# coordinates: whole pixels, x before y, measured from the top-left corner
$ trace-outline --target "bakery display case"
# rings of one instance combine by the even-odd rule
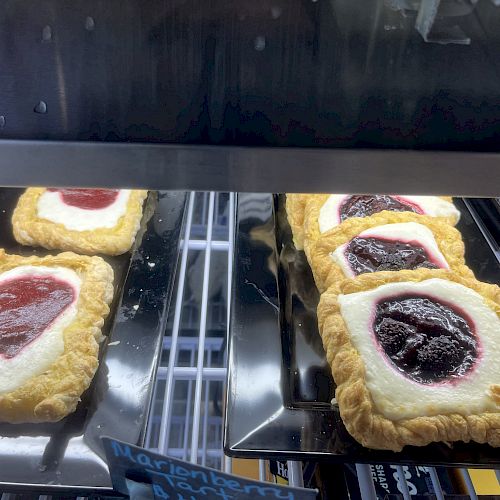
[[[368,3],[341,0],[171,1],[43,2],[5,1],[0,7],[0,192],[1,248],[29,263],[46,263],[60,251],[101,255],[114,272],[114,292],[105,323],[97,329],[105,336],[91,362],[99,365],[87,391],[72,395],[72,413],[57,422],[0,423],[0,491],[9,494],[92,496],[113,495],[100,439],[109,435],[174,457],[226,471],[239,470],[241,457],[258,460],[258,478],[266,480],[269,461],[278,460],[290,485],[319,488],[324,499],[334,495],[328,478],[342,483],[342,496],[370,499],[396,493],[406,500],[422,491],[440,499],[453,492],[476,496],[477,478],[469,469],[500,470],[497,448],[485,444],[440,442],[381,451],[355,441],[350,423],[342,420],[317,314],[320,296],[347,277],[369,285],[373,263],[358,258],[359,268],[351,268],[344,253],[354,238],[389,238],[380,227],[410,224],[397,231],[414,231],[412,241],[435,242],[404,259],[432,279],[444,266],[472,281],[500,284],[500,162],[499,135],[500,7],[491,0],[378,0]],[[130,225],[119,235],[94,234],[95,224],[106,224],[100,215],[84,222],[79,212],[66,210],[83,189],[141,192],[136,201],[143,211],[130,209]],[[285,193],[316,193],[308,227],[289,206]],[[320,213],[325,202],[338,217],[339,233],[324,225]],[[372,197],[392,210],[361,218]],[[340,212],[347,199],[357,222],[347,224]],[[67,195],[64,207],[56,200]]]

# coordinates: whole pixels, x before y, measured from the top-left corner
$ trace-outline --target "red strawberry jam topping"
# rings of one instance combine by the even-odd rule
[[[0,355],[6,358],[11,358],[15,356],[27,345],[37,339],[59,316],[75,299],[75,290],[70,284],[50,276],[24,276],[0,282]]]
[[[87,210],[94,210],[106,208],[115,202],[119,194],[119,190],[107,189],[61,189],[49,188],[48,191],[59,192],[64,203],[68,205]]]

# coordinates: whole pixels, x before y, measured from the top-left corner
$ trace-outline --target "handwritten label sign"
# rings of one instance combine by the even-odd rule
[[[132,497],[144,499],[148,497],[163,500],[191,500],[220,498],[225,500],[276,499],[303,500],[311,500],[316,498],[317,490],[297,488],[256,481],[220,472],[209,468],[196,465],[180,460],[160,455],[138,447],[105,437],[103,441],[114,489]]]

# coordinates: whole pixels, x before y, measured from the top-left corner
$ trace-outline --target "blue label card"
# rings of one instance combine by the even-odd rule
[[[317,490],[295,488],[243,478],[154,453],[144,449],[105,437],[103,441],[113,486],[115,490],[132,498],[143,498],[149,494],[152,499],[165,500],[232,499],[245,500],[268,499],[311,500],[316,498]]]

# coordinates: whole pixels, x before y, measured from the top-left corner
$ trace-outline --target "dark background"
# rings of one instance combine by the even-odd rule
[[[4,0],[0,6],[0,139],[42,139],[161,142],[207,144],[321,147],[370,147],[497,151],[500,132],[500,9],[488,0],[461,10],[465,15],[440,19],[439,26],[458,25],[471,39],[471,45],[443,45],[425,42],[414,28],[416,12],[392,10],[381,0],[233,0],[108,0],[104,1]],[[442,0],[459,6],[468,2]]]

